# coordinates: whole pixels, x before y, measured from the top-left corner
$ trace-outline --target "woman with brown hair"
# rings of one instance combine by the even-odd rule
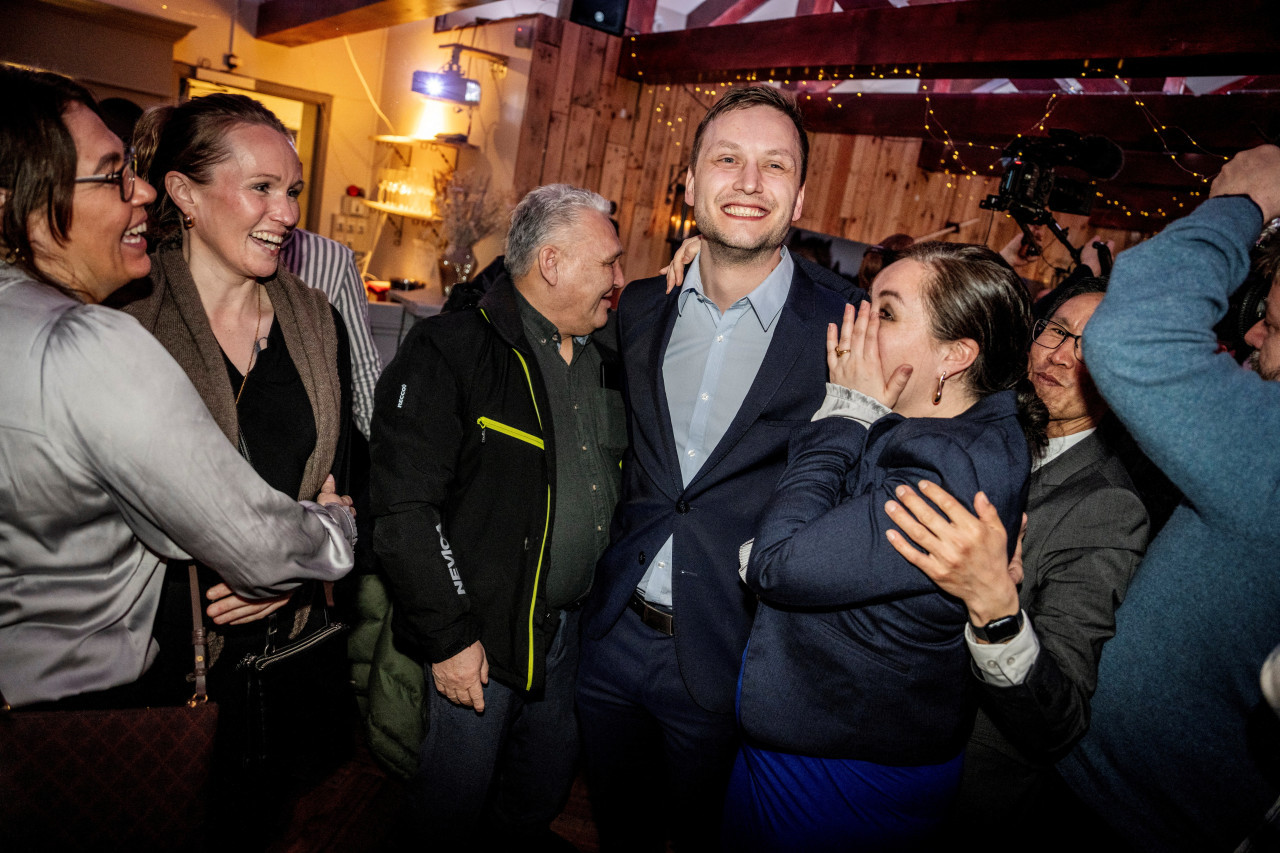
[[[1027,294],[1008,265],[986,247],[924,242],[906,250],[873,279],[870,305],[847,308],[842,329],[828,329],[828,394],[812,423],[793,433],[785,471],[743,561],[742,578],[760,600],[740,674],[738,708],[745,741],[732,774],[725,827],[727,849],[761,851],[922,850],[958,790],[963,750],[976,710],[963,631],[968,617],[964,603],[948,595],[895,551],[887,537],[894,526],[884,507],[900,488],[928,479],[959,495],[984,491],[1014,542],[1019,529],[1031,459],[1044,445],[1047,413],[1025,376],[1031,314]]]
[[[158,190],[149,208],[155,225],[150,277],[131,288],[134,299],[122,307],[154,334],[187,373],[229,443],[275,488],[305,500],[315,494],[332,472],[344,487],[345,445],[351,422],[349,368],[345,329],[321,291],[311,289],[279,265],[280,249],[299,219],[301,165],[286,130],[277,117],[258,102],[240,95],[216,94],[145,113],[135,131],[141,170]],[[313,584],[277,601],[280,610],[263,621],[220,628],[212,645],[211,684],[242,700],[224,703],[218,738],[224,794],[231,808],[245,807],[269,821],[293,771],[322,770],[347,732],[342,643],[326,640],[341,630],[328,619],[332,592]],[[268,674],[254,669],[277,657]]]

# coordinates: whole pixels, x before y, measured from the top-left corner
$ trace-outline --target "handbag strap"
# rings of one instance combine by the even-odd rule
[[[208,701],[207,686],[207,659],[206,636],[201,605],[196,564],[190,564],[188,568],[193,627],[192,632],[192,641],[194,656],[194,666],[195,692],[187,704],[192,707]]]
[[[191,708],[208,701],[207,688],[207,664],[206,633],[203,622],[196,565],[192,564],[189,567],[189,581],[193,623],[192,638],[195,666],[194,670],[195,684],[195,693],[187,703]],[[0,691],[0,713],[7,713],[13,710]]]

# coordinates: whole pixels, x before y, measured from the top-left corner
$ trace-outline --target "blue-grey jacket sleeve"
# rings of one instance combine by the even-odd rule
[[[1280,490],[1280,457],[1270,450],[1280,441],[1280,382],[1265,382],[1252,372],[1240,369],[1228,354],[1218,352],[1212,327],[1225,313],[1229,296],[1247,276],[1250,248],[1260,231],[1261,217],[1258,207],[1246,197],[1211,198],[1189,216],[1168,226],[1161,234],[1118,256],[1107,294],[1084,332],[1084,355],[1096,386],[1148,455],[1208,520],[1258,536],[1264,530],[1256,511]],[[1270,525],[1270,535],[1280,542],[1280,526]]]

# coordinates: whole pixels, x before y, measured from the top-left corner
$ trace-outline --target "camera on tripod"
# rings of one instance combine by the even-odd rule
[[[1006,211],[1018,222],[1029,245],[1036,246],[1029,225],[1045,225],[1067,248],[1076,264],[1080,262],[1080,251],[1068,241],[1066,233],[1053,218],[1051,211],[1068,214],[1089,215],[1096,193],[1096,181],[1114,179],[1124,164],[1123,152],[1114,142],[1100,135],[1083,136],[1071,130],[1051,129],[1046,137],[1020,137],[1009,144],[1002,152],[1003,175],[997,192],[979,203],[982,209]],[[1061,167],[1084,174],[1084,179],[1057,173]]]

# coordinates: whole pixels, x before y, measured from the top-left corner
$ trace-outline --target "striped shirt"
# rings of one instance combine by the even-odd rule
[[[365,437],[369,436],[375,386],[382,368],[381,361],[370,331],[367,300],[362,280],[355,264],[353,252],[345,245],[297,227],[282,249],[281,260],[285,267],[304,281],[308,286],[322,290],[345,321],[349,336],[352,366],[353,410],[356,424]]]

